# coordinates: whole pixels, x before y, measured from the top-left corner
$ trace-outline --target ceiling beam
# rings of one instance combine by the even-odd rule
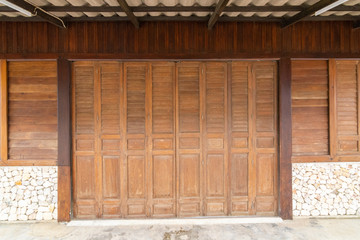
[[[223,11],[227,4],[228,4],[229,0],[219,0],[219,1],[216,6],[215,10],[212,14],[208,22],[208,28],[210,31],[215,24]]]
[[[273,22],[280,23],[283,19],[279,17],[258,17],[254,16],[250,17],[235,17],[221,16],[218,20],[218,22]],[[90,17],[84,16],[82,17],[67,17],[63,18],[64,21],[69,22],[90,22],[94,21],[101,22],[122,22],[129,21],[127,17],[114,16],[112,17],[104,17],[100,16],[96,17]],[[171,17],[163,16],[154,17],[150,16],[143,17],[139,17],[138,20],[139,22],[160,21],[188,21],[205,22],[208,20],[203,17],[192,16],[188,17],[178,16]],[[316,17],[307,17],[302,21],[357,21],[359,16],[318,16]],[[45,20],[36,16],[31,18],[19,16],[20,17],[12,17],[0,16],[0,22],[42,22]]]
[[[19,6],[19,7],[24,9],[33,14],[31,15],[37,16],[50,23],[61,28],[66,28],[66,27],[63,21],[59,18],[49,13],[41,8],[31,4],[29,2],[22,0],[8,0],[8,2],[10,2],[15,5]],[[31,16],[30,20],[32,18]]]
[[[278,6],[255,6],[251,5],[245,6],[239,6],[231,5],[224,8],[223,12],[298,12],[303,11],[307,7],[299,6],[292,6],[288,5]],[[140,6],[136,7],[131,7],[132,12],[214,12],[216,7],[210,6],[176,6],[172,7],[162,6]],[[48,12],[124,12],[120,6],[43,6],[42,9]],[[360,5],[356,5],[352,6],[341,5],[330,10],[333,11],[360,11]],[[16,10],[9,8],[5,6],[0,6],[0,12],[16,12]]]
[[[125,12],[128,17],[135,27],[135,28],[139,28],[139,22],[135,15],[134,14],[130,9],[126,1],[127,0],[118,0],[118,2],[123,11]]]
[[[312,15],[319,10],[337,1],[335,0],[321,0],[315,4],[310,6],[304,10],[295,15],[294,16],[284,20],[281,25],[282,28],[285,28],[290,26],[302,20],[307,17],[311,16]]]

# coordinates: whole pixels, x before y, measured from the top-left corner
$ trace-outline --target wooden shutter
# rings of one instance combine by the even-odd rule
[[[72,85],[73,93],[73,160],[73,171],[76,177],[74,179],[74,212],[76,217],[81,218],[94,218],[99,217],[98,197],[100,195],[98,182],[102,183],[97,173],[98,172],[97,149],[96,127],[95,96],[95,66],[93,62],[74,62],[72,71],[73,81]]]
[[[359,72],[360,68],[359,61],[336,61],[336,100],[337,146],[337,152],[339,155],[344,154],[352,154],[360,152],[359,134],[360,132],[359,125],[359,85],[360,87],[359,79],[360,77]]]
[[[252,106],[253,112],[251,118],[255,117],[250,133],[252,136],[252,145],[253,147],[251,164],[253,165],[249,174],[249,181],[253,188],[249,191],[253,191],[256,197],[255,202],[256,214],[276,215],[277,209],[277,124],[277,83],[276,81],[277,77],[276,64],[272,62],[261,62],[253,64],[253,76],[252,86],[254,90],[252,98],[253,102]]]
[[[13,161],[23,165],[55,165],[57,160],[57,65],[55,61],[45,61],[41,62],[37,61],[26,61],[24,62],[8,62],[8,69],[8,131],[9,136],[8,141],[8,151],[9,165]]]
[[[229,141],[230,149],[230,193],[230,206],[232,215],[244,215],[249,214],[249,210],[251,207],[251,201],[248,196],[249,192],[249,156],[250,152],[249,129],[249,116],[252,114],[249,111],[249,102],[254,101],[249,98],[249,86],[252,86],[251,79],[251,64],[244,62],[233,62],[231,68],[231,78],[229,94],[230,94],[230,114],[229,118],[230,124],[230,137]]]
[[[148,200],[151,207],[151,216],[156,217],[176,217],[176,176],[175,171],[176,167],[175,154],[175,63],[152,63],[150,70],[151,80],[147,89],[151,89],[148,99],[151,106],[149,106],[151,110],[149,117],[150,120],[148,128],[149,144],[149,159],[151,159],[150,167],[151,175],[151,181],[147,183],[149,187],[150,195]]]
[[[203,93],[205,112],[203,130],[203,154],[205,171],[204,173],[205,195],[205,200],[204,215],[226,215],[228,211],[227,209],[228,163],[227,138],[227,123],[226,119],[227,113],[227,63],[205,63],[204,66],[204,78],[204,93]]]
[[[202,215],[203,211],[202,200],[203,195],[202,190],[203,165],[201,161],[202,157],[201,146],[201,130],[202,124],[200,120],[201,113],[200,109],[201,103],[200,99],[201,73],[201,67],[200,63],[194,62],[186,62],[177,64],[177,137],[177,145],[176,149],[177,155],[178,194],[178,217]]]
[[[99,62],[97,65],[97,69],[96,76],[98,76],[100,81],[97,86],[97,92],[94,96],[99,96],[98,102],[98,106],[96,110],[98,135],[98,140],[97,150],[100,164],[99,167],[98,178],[101,179],[101,183],[100,187],[102,194],[99,198],[100,212],[102,217],[107,218],[114,218],[122,216],[121,205],[121,199],[124,193],[121,193],[122,188],[121,183],[122,160],[121,155],[122,145],[121,132],[122,134],[121,124],[123,120],[121,115],[122,93],[122,67],[121,63],[114,61],[110,62]]]
[[[150,161],[147,156],[146,147],[148,144],[148,139],[146,133],[146,127],[148,124],[148,107],[146,104],[146,86],[148,79],[148,63],[125,63],[124,66],[125,105],[126,125],[126,160],[125,175],[126,197],[124,210],[126,211],[124,215],[131,217],[146,217],[149,213],[149,208],[151,207],[147,202],[148,195],[147,186],[151,181],[149,170]]]
[[[328,98],[329,94],[328,75],[328,65],[327,61],[302,61],[292,61],[292,138],[292,149],[293,155],[329,155],[329,109]]]

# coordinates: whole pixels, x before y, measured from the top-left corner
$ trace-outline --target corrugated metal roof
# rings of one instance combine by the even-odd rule
[[[152,7],[156,6],[175,7],[183,6],[188,7],[194,6],[215,7],[218,1],[219,0],[125,0],[131,8],[138,7]],[[99,7],[116,7],[120,5],[117,0],[28,0],[28,2],[45,9],[48,7],[88,6]],[[306,7],[316,3],[320,0],[230,0],[227,6],[235,6],[240,7],[253,6],[255,10],[258,7],[267,7],[276,6],[274,7],[289,6]],[[221,16],[229,17],[246,18],[252,17],[258,19],[280,18],[293,16],[299,11],[245,11],[241,12],[232,11],[230,12],[225,10]],[[97,17],[107,18],[114,17],[127,17],[124,11],[118,12],[89,12],[55,11],[51,13],[58,17],[65,18],[75,18],[88,17],[92,18]],[[153,17],[162,16],[173,17],[177,16],[186,17],[194,16],[199,17],[211,16],[212,11],[187,11],[185,12],[134,12],[135,16],[140,17]],[[342,17],[360,16],[360,10],[355,11],[329,11],[322,14],[321,16]],[[22,13],[12,12],[0,12],[0,16],[13,17],[22,16]],[[342,5],[344,6],[355,6],[360,5],[360,0],[350,0]]]

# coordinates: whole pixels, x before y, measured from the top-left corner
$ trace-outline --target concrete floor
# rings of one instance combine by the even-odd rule
[[[281,223],[266,223],[210,225],[159,225],[115,226],[104,226],[72,227],[54,222],[42,223],[4,223],[0,224],[0,239],[18,240],[47,239],[69,239],[80,240],[84,239],[91,240],[125,240],[129,239],[133,240],[144,239],[148,240],[152,239],[167,240],[212,240],[219,239],[223,240],[234,239],[246,240],[251,239],[257,240],[286,239],[295,240],[299,239],[310,240],[329,240],[334,239],[339,240],[343,239],[345,240],[360,239],[360,218],[344,219],[315,219],[299,218],[291,221],[285,221]]]

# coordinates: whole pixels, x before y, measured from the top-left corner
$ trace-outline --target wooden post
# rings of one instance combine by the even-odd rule
[[[330,160],[334,160],[336,156],[337,152],[337,116],[336,107],[337,109],[336,102],[337,104],[336,97],[336,63],[335,59],[329,59],[328,65],[329,69],[328,74],[329,72],[329,136],[330,144],[329,146]]]
[[[279,124],[280,128],[279,137],[279,145],[280,149],[279,153],[280,157],[280,161],[279,165],[280,169],[280,192],[279,196],[280,202],[280,217],[283,219],[292,219],[293,216],[292,211],[292,165],[291,161],[292,151],[292,129],[291,106],[291,62],[290,58],[280,58],[279,74]]]
[[[6,60],[0,60],[0,87],[1,85],[0,92],[0,102],[1,106],[0,111],[1,116],[0,119],[1,123],[0,124],[0,131],[1,135],[0,140],[0,165],[6,165],[8,156],[8,144],[7,139],[8,135],[7,122],[7,107],[8,103],[7,86],[7,64]]]
[[[71,131],[70,127],[71,122],[70,113],[70,86],[71,74],[70,65],[69,61],[62,59],[58,59],[57,63],[58,81],[58,93],[57,97],[58,103],[58,222],[66,221],[70,221],[71,199],[71,177],[70,170],[71,148]]]

